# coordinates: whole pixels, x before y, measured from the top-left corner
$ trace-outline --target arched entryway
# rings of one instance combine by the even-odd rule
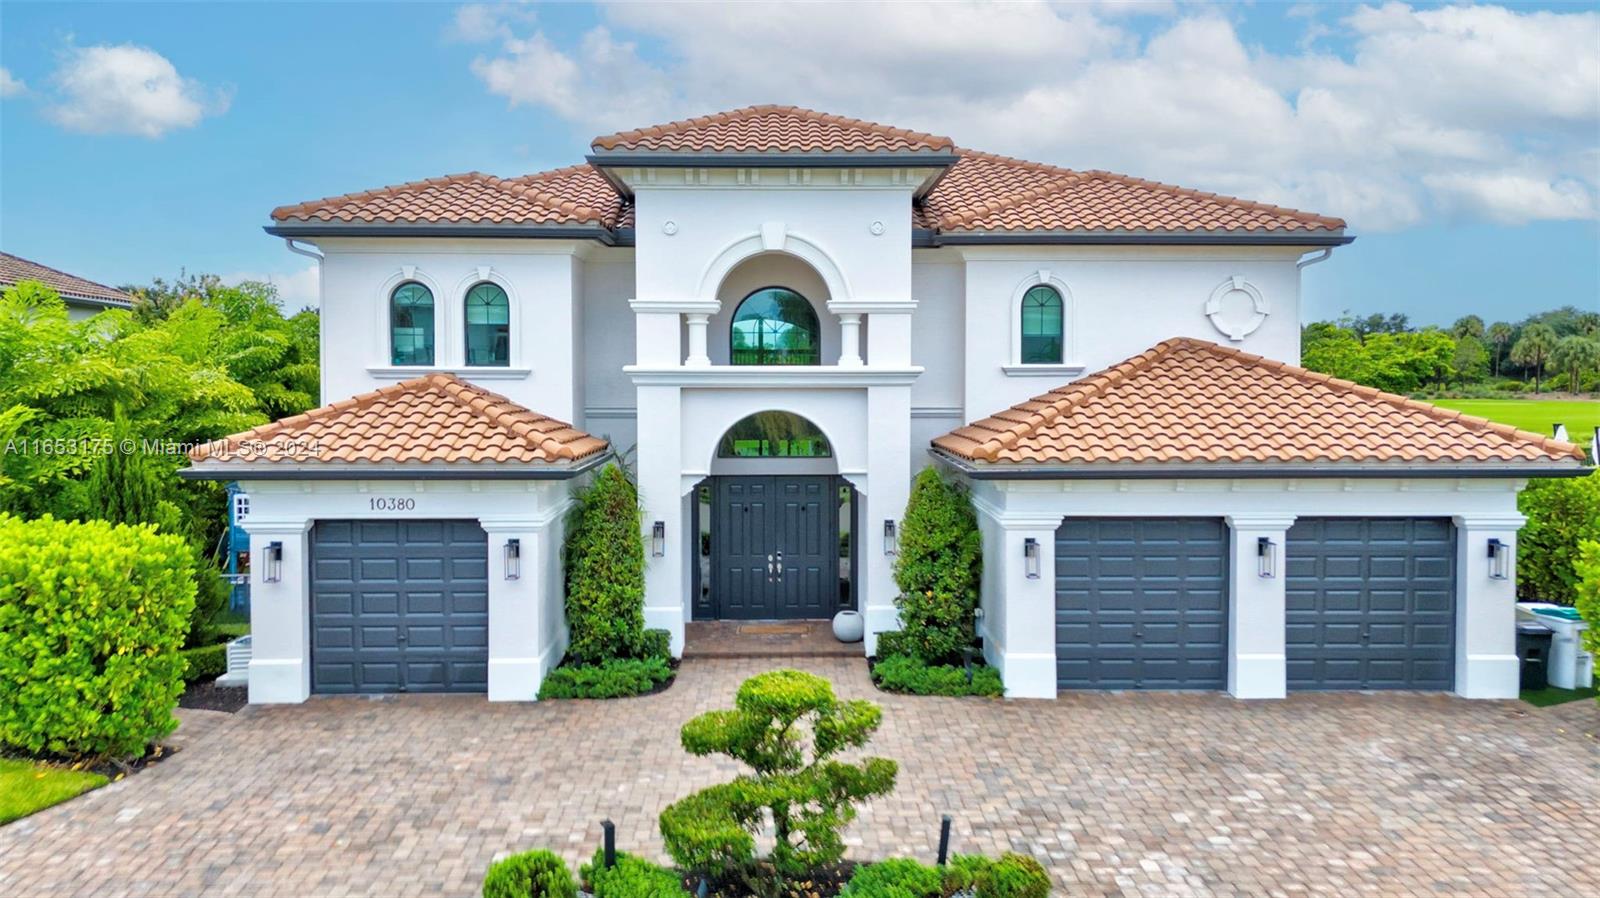
[[[857,503],[853,487],[839,476],[832,445],[818,426],[800,415],[771,409],[749,415],[731,425],[718,442],[710,476],[695,489],[693,565],[694,618],[698,620],[790,620],[831,618],[841,608],[854,607],[854,563],[851,540]]]

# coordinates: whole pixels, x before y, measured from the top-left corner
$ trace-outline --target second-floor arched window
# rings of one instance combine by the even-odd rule
[[[1063,300],[1059,292],[1053,287],[1041,284],[1031,288],[1023,295],[1020,314],[1020,364],[1061,364],[1063,360],[1064,330]]]
[[[464,304],[465,326],[465,361],[468,366],[508,366],[510,361],[509,344],[509,300],[504,290],[496,284],[489,282],[480,282],[467,291]]]
[[[746,297],[735,310],[731,326],[730,359],[732,365],[820,365],[820,330],[817,316],[809,301],[799,294],[786,288],[774,287],[758,290]]]
[[[419,283],[410,281],[401,284],[391,293],[390,310],[391,360],[393,365],[434,365],[434,299],[430,289]]]

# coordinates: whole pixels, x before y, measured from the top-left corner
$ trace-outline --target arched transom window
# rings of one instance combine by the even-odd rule
[[[390,316],[391,346],[392,365],[432,365],[434,361],[434,298],[428,287],[416,282],[404,282],[391,293]]]
[[[764,411],[747,416],[736,423],[725,433],[718,447],[718,458],[769,458],[782,457],[805,458],[831,458],[831,448],[826,438],[817,426],[805,418],[788,412],[776,411]]]
[[[509,301],[506,293],[498,284],[483,282],[475,285],[467,291],[465,299],[465,359],[468,366],[508,366],[510,362],[509,343]]]
[[[1064,328],[1063,301],[1059,292],[1053,287],[1041,284],[1030,288],[1023,296],[1020,313],[1020,363],[1025,364],[1061,364],[1063,360]]]
[[[817,315],[811,305],[803,296],[787,288],[775,287],[758,290],[746,297],[735,310],[731,327],[730,361],[735,365],[820,365],[820,332]]]

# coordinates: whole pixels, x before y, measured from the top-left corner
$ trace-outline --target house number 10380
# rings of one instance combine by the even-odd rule
[[[410,511],[416,508],[416,500],[412,498],[386,497],[374,497],[369,499],[370,509],[377,511]]]

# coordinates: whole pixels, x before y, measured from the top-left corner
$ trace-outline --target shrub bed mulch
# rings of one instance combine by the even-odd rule
[[[140,772],[153,765],[169,758],[180,749],[173,746],[153,744],[147,747],[143,755],[129,759],[77,759],[47,754],[35,756],[0,749],[0,756],[22,760],[39,762],[101,775],[112,781],[120,780],[126,776]]]
[[[189,683],[179,700],[179,708],[236,713],[248,703],[248,689],[244,687],[230,687],[218,686],[213,678]]]

